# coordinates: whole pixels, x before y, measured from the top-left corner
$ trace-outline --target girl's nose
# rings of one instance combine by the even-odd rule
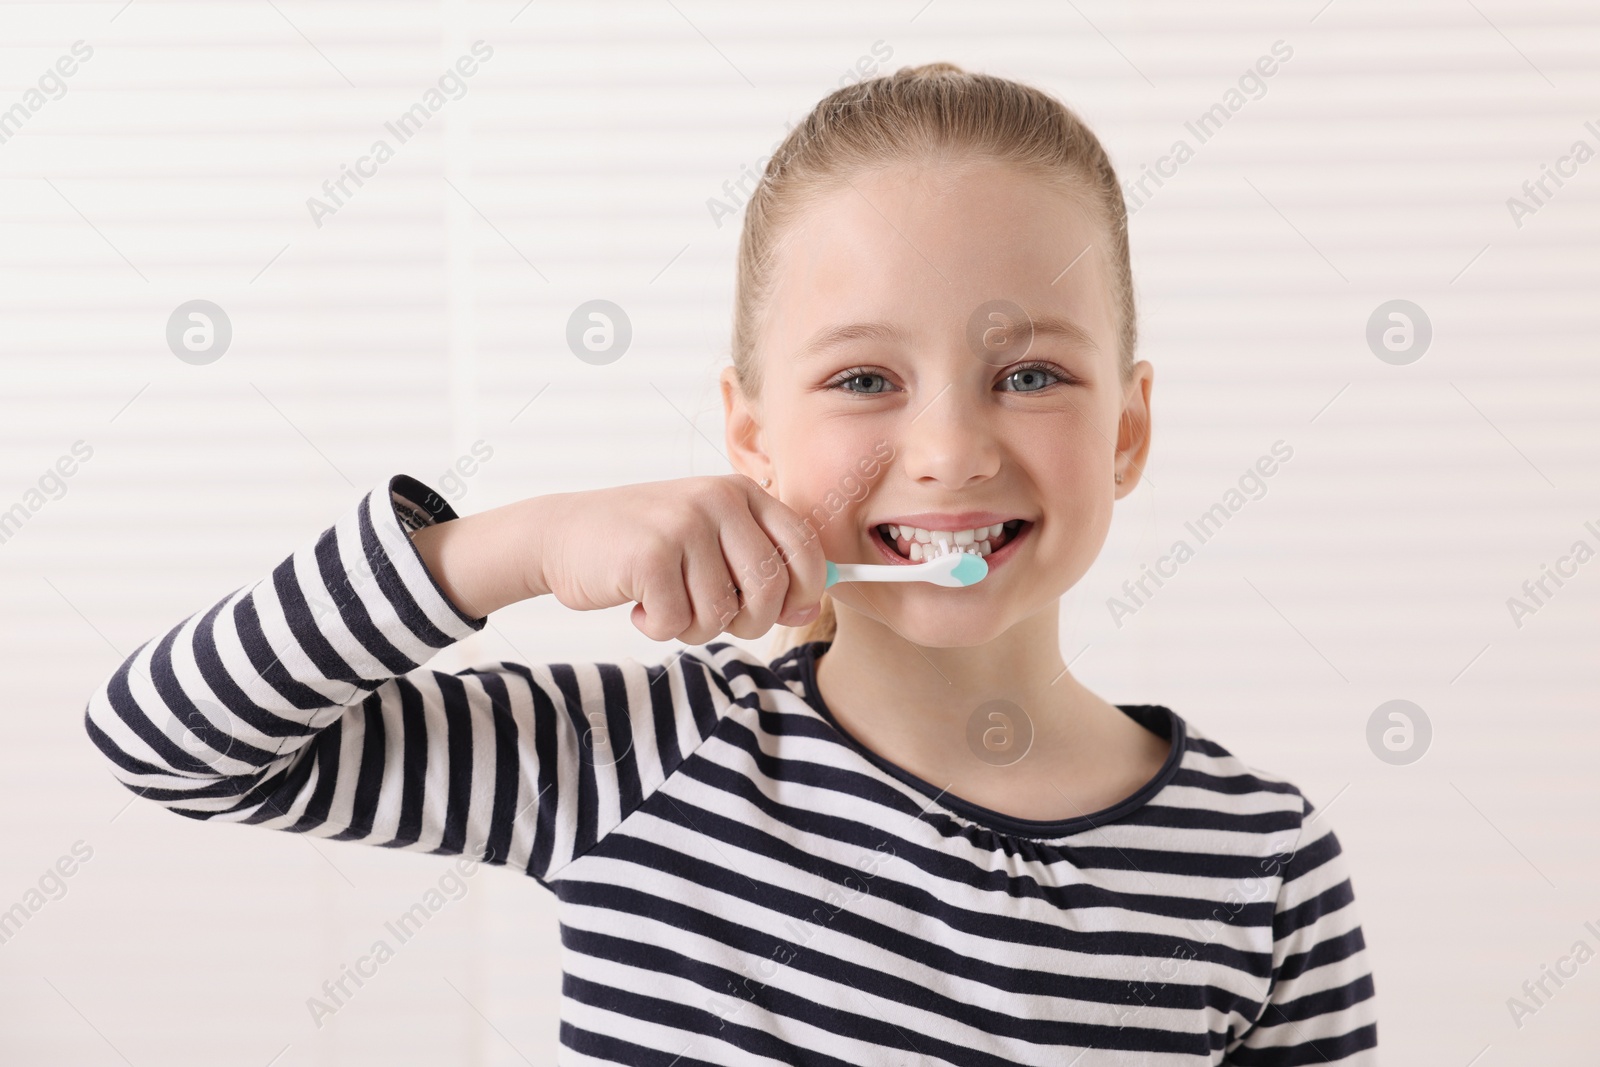
[[[962,489],[992,477],[1000,470],[1001,448],[991,421],[993,413],[980,397],[967,396],[962,383],[948,383],[929,395],[906,416],[907,421],[901,428],[902,453],[905,473],[919,482],[935,483],[945,489]]]

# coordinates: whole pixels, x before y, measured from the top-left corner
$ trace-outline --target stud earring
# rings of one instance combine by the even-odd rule
[[[1118,484],[1122,484],[1124,477],[1120,472],[1115,475],[1115,482]]]
[[[764,477],[758,484],[764,489],[770,488],[772,482],[770,477]]]

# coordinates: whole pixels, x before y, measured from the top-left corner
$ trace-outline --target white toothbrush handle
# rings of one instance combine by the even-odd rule
[[[826,584],[830,586],[838,582],[862,581],[871,582],[911,582],[924,580],[924,572],[921,566],[852,564],[838,564],[829,562],[828,567],[828,579]]]

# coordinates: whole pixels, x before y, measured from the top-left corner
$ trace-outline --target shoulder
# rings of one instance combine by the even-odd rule
[[[1306,802],[1298,786],[1275,773],[1248,763],[1191,723],[1183,720],[1182,730],[1185,749],[1177,781],[1192,788],[1225,796],[1267,795],[1284,798],[1284,808],[1298,808]]]
[[[1214,827],[1248,832],[1258,836],[1267,847],[1268,854],[1275,857],[1274,874],[1308,840],[1307,833],[1326,834],[1327,824],[1319,825],[1318,813],[1298,785],[1282,776],[1249,763],[1193,725],[1171,715],[1181,733],[1184,750],[1179,765],[1161,799],[1162,803],[1214,815]]]
[[[1326,918],[1346,941],[1343,952],[1357,951],[1361,943],[1351,875],[1343,847],[1324,808],[1315,807],[1298,786],[1278,775],[1249,764],[1189,726],[1182,770],[1173,783],[1185,786],[1196,798],[1242,828],[1257,834],[1255,878],[1276,883],[1280,915],[1277,921],[1279,936]]]

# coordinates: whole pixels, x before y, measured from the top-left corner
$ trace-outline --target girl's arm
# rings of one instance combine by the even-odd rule
[[[383,480],[343,518],[262,577],[137,649],[89,699],[85,727],[119,781],[135,792],[190,818],[229,821],[435,853],[471,853],[545,880],[590,847],[647,797],[710,732],[731,700],[722,664],[744,654],[729,646],[687,650],[662,667],[637,663],[529,665],[505,662],[452,673],[420,669],[438,650],[483,628],[489,611],[535,591],[526,567],[514,566],[516,524],[457,518],[449,505],[414,479],[402,475]],[[440,578],[409,535],[416,530]],[[539,508],[537,501],[524,501],[523,519]]]
[[[1262,1010],[1253,1026],[1229,1047],[1225,1063],[1240,1065],[1336,1064],[1346,1067],[1376,1063],[1376,1013],[1372,975],[1347,866],[1338,840],[1327,822],[1312,815],[1311,806],[1304,798],[1300,840],[1282,865],[1280,889],[1275,909],[1272,969]]]

